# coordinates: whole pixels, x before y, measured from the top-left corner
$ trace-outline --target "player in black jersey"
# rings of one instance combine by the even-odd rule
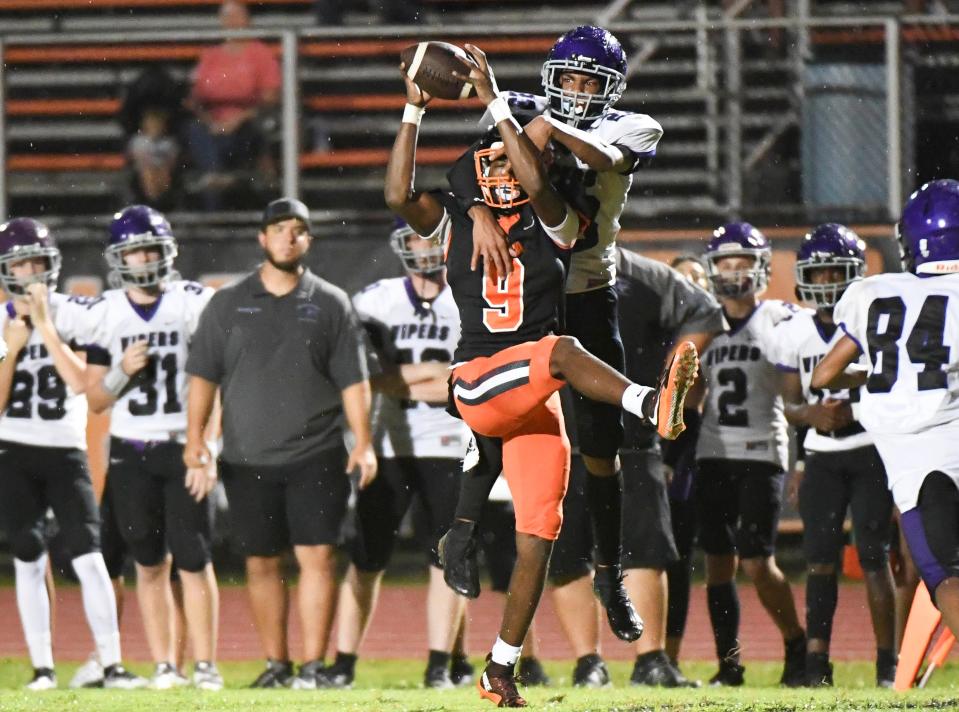
[[[617,405],[654,424],[665,437],[674,438],[683,430],[682,407],[685,394],[695,378],[698,363],[694,346],[679,347],[660,390],[635,384],[584,350],[574,338],[554,335],[562,308],[566,254],[588,222],[550,182],[539,151],[513,120],[508,105],[500,97],[483,52],[466,44],[477,65],[469,79],[493,115],[500,140],[473,147],[478,186],[509,237],[513,270],[503,278],[471,269],[472,222],[450,195],[416,192],[412,187],[418,126],[429,97],[405,76],[408,104],[388,163],[385,193],[387,204],[420,234],[445,241],[449,283],[460,312],[462,329],[451,380],[451,407],[471,428],[475,438],[464,459],[465,479],[502,470],[512,491],[516,516],[517,557],[500,633],[478,685],[481,696],[501,706],[518,707],[527,705],[514,686],[513,668],[542,592],[551,550],[561,525],[561,508],[569,471],[569,448],[557,392],[566,382],[595,400]],[[476,521],[459,521],[454,527],[474,528]],[[603,151],[601,143],[591,143],[591,150]]]

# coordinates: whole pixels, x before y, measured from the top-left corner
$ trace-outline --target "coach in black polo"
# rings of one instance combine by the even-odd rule
[[[219,464],[230,504],[233,536],[246,561],[248,587],[256,625],[269,662],[253,687],[277,687],[291,682],[297,688],[312,688],[328,642],[336,592],[334,548],[345,512],[350,489],[346,472],[359,468],[361,488],[375,477],[376,465],[369,429],[370,391],[362,330],[346,293],[311,273],[301,262],[311,244],[309,211],[301,201],[283,198],[267,205],[258,239],[266,258],[257,270],[215,294],[203,313],[192,343],[186,369],[191,376],[188,405],[188,440],[183,457],[188,468],[208,467],[212,458],[201,435],[211,411],[217,387],[221,388],[224,444]],[[306,661],[294,678],[287,643],[288,595],[282,573],[281,554],[292,545],[300,570],[298,592]],[[344,416],[357,442],[347,457],[341,424]]]

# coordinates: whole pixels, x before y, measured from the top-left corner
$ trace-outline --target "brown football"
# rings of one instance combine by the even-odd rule
[[[450,99],[464,99],[468,97],[472,89],[471,85],[453,76],[454,71],[467,76],[474,63],[463,49],[448,43],[436,41],[427,41],[410,46],[401,51],[401,60],[406,68],[407,76],[424,91],[437,98]]]

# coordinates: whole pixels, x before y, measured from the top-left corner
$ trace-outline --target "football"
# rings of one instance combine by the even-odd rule
[[[401,52],[401,60],[406,68],[407,76],[424,91],[437,98],[450,99],[466,99],[473,88],[470,84],[454,77],[454,71],[467,76],[474,62],[462,48],[445,42],[429,41],[409,46]]]

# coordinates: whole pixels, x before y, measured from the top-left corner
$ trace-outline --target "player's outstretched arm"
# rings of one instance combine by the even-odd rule
[[[443,219],[444,209],[434,197],[426,193],[417,193],[414,188],[415,158],[419,124],[426,106],[431,98],[411,81],[401,66],[400,70],[406,85],[407,105],[387,165],[384,195],[386,203],[390,209],[401,217],[420,235],[431,235]]]
[[[859,358],[861,351],[858,344],[849,335],[844,335],[818,365],[814,369],[811,381],[811,388],[818,389],[828,388],[836,390],[846,388],[851,388],[863,386],[867,379],[867,372],[861,369],[849,370],[848,367]]]
[[[479,98],[489,108],[501,137],[514,175],[527,194],[534,209],[542,222],[550,226],[561,225],[566,219],[570,208],[551,184],[541,157],[541,151],[522,130],[514,119],[506,101],[500,98],[493,73],[484,53],[476,46],[468,44],[464,47],[478,65],[472,69],[469,77]]]

